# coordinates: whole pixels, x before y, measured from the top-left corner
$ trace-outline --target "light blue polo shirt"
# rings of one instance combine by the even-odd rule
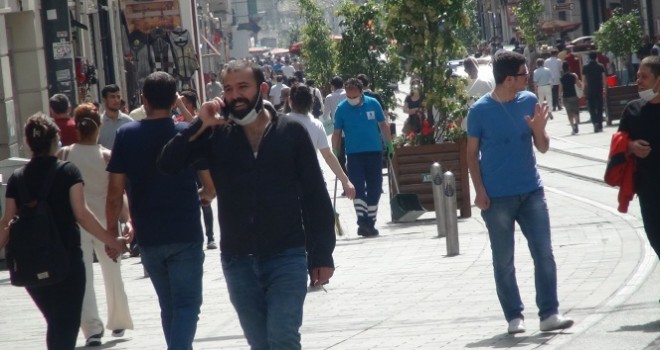
[[[334,130],[343,130],[345,137],[346,154],[364,152],[381,152],[383,149],[382,141],[379,127],[379,123],[385,120],[381,106],[376,99],[363,95],[363,102],[357,106],[350,105],[347,100],[341,101],[338,105],[335,113]]]
[[[517,94],[513,101],[502,104],[492,99],[491,94],[486,94],[473,104],[468,113],[468,137],[474,137],[479,139],[480,160],[479,161],[482,180],[489,197],[497,197],[517,195],[531,192],[539,188],[543,185],[537,169],[533,144],[532,131],[524,117],[528,115],[533,118],[535,107],[538,101],[535,95],[528,91],[522,91]]]

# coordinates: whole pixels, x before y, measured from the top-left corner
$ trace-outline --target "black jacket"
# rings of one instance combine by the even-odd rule
[[[301,124],[276,115],[274,109],[265,106],[273,117],[265,132],[256,159],[242,127],[234,123],[207,130],[194,142],[187,141],[201,126],[201,121],[196,120],[186,129],[173,138],[163,149],[158,165],[161,170],[167,173],[175,173],[201,158],[207,159],[218,197],[218,218],[221,229],[221,249],[223,254],[238,255],[254,254],[260,257],[268,257],[290,248],[307,246],[309,267],[334,267],[332,255],[335,245],[334,214],[315,151],[306,129]],[[307,216],[303,227],[303,213]]]

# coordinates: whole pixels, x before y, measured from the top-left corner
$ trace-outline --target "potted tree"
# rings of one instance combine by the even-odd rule
[[[469,25],[469,16],[465,8],[465,1],[425,1],[385,0],[386,20],[386,32],[396,44],[397,52],[404,60],[408,75],[418,80],[424,99],[423,106],[426,111],[426,122],[421,133],[397,137],[395,153],[392,163],[401,192],[417,194],[427,210],[434,210],[430,173],[430,165],[435,162],[440,162],[444,170],[451,170],[456,177],[458,206],[462,217],[471,217],[470,187],[465,149],[466,141],[464,132],[460,127],[460,122],[467,112],[467,99],[464,83],[461,78],[455,77],[448,65],[449,59],[466,53],[458,36],[454,34],[460,29]]]

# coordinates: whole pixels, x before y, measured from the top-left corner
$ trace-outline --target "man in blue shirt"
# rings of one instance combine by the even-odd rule
[[[379,233],[375,226],[378,204],[382,190],[382,165],[383,137],[385,141],[389,158],[394,154],[389,126],[385,119],[382,108],[376,99],[363,95],[363,85],[358,79],[352,78],[345,83],[346,99],[338,104],[335,114],[334,131],[332,135],[332,142],[333,152],[338,156],[342,132],[345,134],[345,148],[348,162],[347,167],[349,180],[354,184],[356,191],[354,206],[356,211],[358,227],[358,235],[366,237],[376,237]]]
[[[523,313],[524,308],[516,280],[514,263],[514,228],[517,221],[527,241],[535,264],[536,300],[539,311],[541,332],[568,328],[573,325],[573,320],[558,314],[557,281],[556,265],[552,251],[549,215],[542,183],[537,170],[533,145],[543,154],[549,149],[549,137],[545,130],[549,117],[549,107],[545,102],[541,107],[535,95],[525,90],[529,74],[524,56],[514,52],[502,52],[494,57],[493,70],[496,86],[492,92],[481,97],[471,108],[468,115],[468,136],[467,149],[468,165],[476,193],[475,203],[481,210],[490,237],[497,294],[507,322],[509,334],[526,332]]]
[[[142,120],[124,125],[118,129],[107,170],[110,174],[106,206],[107,228],[116,232],[119,214],[122,204],[122,194],[130,182],[128,194],[132,221],[136,237],[140,242],[142,262],[148,272],[157,294],[161,310],[161,321],[168,349],[190,349],[195,335],[202,299],[202,280],[204,256],[202,247],[203,239],[200,217],[200,200],[211,201],[216,193],[211,183],[206,182],[198,194],[196,182],[197,170],[189,166],[174,175],[166,175],[157,170],[156,161],[164,145],[176,134],[187,127],[186,123],[175,124],[171,112],[176,100],[176,79],[164,72],[155,72],[146,77],[143,88],[143,104],[147,117]],[[210,174],[200,174],[201,179],[210,179]]]

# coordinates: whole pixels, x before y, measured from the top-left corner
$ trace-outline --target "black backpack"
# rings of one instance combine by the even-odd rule
[[[313,103],[312,114],[314,117],[318,119],[322,114],[323,113],[322,109],[322,105],[320,100],[318,97],[318,89],[314,88],[312,91],[313,97]]]
[[[24,167],[16,170],[13,176],[17,182],[18,192],[17,206],[18,212],[11,222],[9,228],[10,235],[6,250],[6,259],[12,285],[23,287],[40,287],[59,283],[67,277],[69,272],[69,253],[65,246],[55,223],[51,208],[47,200],[56,174],[67,162],[59,162],[48,173],[43,185],[43,190],[38,198],[31,199],[24,178]]]

